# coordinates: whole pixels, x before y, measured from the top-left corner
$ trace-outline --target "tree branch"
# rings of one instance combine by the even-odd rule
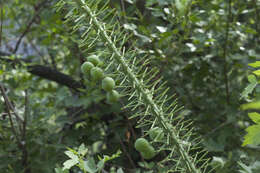
[[[17,42],[13,51],[13,53],[16,53],[23,38],[30,30],[32,25],[37,17],[41,11],[41,10],[45,3],[49,2],[45,0],[36,5],[35,10],[36,12],[33,17],[29,22],[26,27],[26,28],[19,38]]]
[[[227,64],[228,66],[227,57],[228,46],[229,36],[230,24],[232,21],[232,17],[231,8],[232,4],[231,0],[229,0],[228,3],[228,14],[226,24],[226,28],[225,39],[223,55],[224,59],[224,76],[225,84],[226,94],[226,98],[227,104],[230,104],[230,97],[229,82],[228,73],[228,69]]]
[[[5,89],[2,83],[0,83],[0,90],[4,99],[7,110],[7,113],[9,117],[11,128],[16,139],[17,144],[19,148],[22,148],[22,145],[17,131],[16,131],[14,123],[12,118],[12,114],[13,112],[16,117],[18,121],[17,113],[16,115],[14,108],[11,103],[7,95],[6,94]]]
[[[79,82],[73,79],[69,76],[58,71],[50,67],[45,66],[41,65],[30,65],[32,66],[28,66],[28,72],[30,72],[32,74],[42,77],[42,78],[57,82],[59,84],[64,85],[77,91],[78,91],[79,88],[84,88],[84,86]]]
[[[60,72],[53,68],[42,65],[27,65],[28,71],[30,73],[37,76],[56,82],[61,85],[63,85],[75,90],[75,91],[79,91],[80,88],[85,88],[85,86],[80,82],[75,80],[70,76]],[[28,64],[28,60],[24,59],[13,59],[2,57],[1,56],[1,55],[6,56],[10,56],[11,54],[3,52],[0,51],[0,61],[4,61],[10,63],[15,63],[19,64],[22,62],[27,62]]]

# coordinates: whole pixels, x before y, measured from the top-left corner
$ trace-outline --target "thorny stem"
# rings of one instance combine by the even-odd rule
[[[193,173],[200,173],[201,171],[195,167],[195,165],[188,154],[183,147],[180,142],[175,132],[171,130],[167,126],[165,121],[163,118],[163,111],[159,109],[155,102],[154,101],[149,94],[148,90],[144,88],[143,83],[140,82],[132,71],[127,64],[121,52],[117,49],[115,45],[107,34],[105,30],[105,28],[97,19],[94,15],[91,10],[85,3],[80,0],[76,0],[76,1],[80,8],[90,16],[93,22],[93,24],[96,30],[100,31],[101,36],[103,40],[107,43],[108,48],[113,52],[115,56],[114,56],[120,65],[121,64],[123,69],[125,73],[130,79],[131,82],[133,86],[136,86],[136,88],[140,95],[143,96],[145,102],[146,102],[147,106],[151,107],[152,112],[154,113],[160,124],[160,125],[166,133],[166,134],[170,134],[170,144],[175,145],[177,149],[177,151],[181,156],[188,171],[188,172]]]

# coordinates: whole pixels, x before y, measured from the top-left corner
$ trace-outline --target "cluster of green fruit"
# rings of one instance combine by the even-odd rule
[[[140,153],[144,159],[152,159],[156,154],[154,147],[144,138],[138,138],[135,142],[135,149],[140,152]],[[163,139],[164,135],[163,130],[157,127],[148,131],[149,136],[151,139],[152,140],[156,142],[164,140]]]
[[[82,73],[90,77],[90,80],[97,81],[101,81],[102,79],[101,85],[102,83],[102,89],[103,89],[107,92],[106,97],[107,101],[110,103],[112,103],[117,102],[120,96],[120,95],[115,89],[114,91],[115,84],[115,80],[114,82],[113,78],[106,76],[105,75],[103,71],[100,67],[101,66],[103,62],[99,59],[99,57],[95,55],[90,55],[92,56],[87,57],[87,61],[82,64],[81,69]]]

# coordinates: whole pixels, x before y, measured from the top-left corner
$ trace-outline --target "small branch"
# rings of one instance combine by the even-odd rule
[[[57,69],[57,67],[54,56],[51,54],[49,54],[50,58],[51,58],[51,62],[52,66],[56,71]]]
[[[24,36],[30,31],[32,25],[37,17],[41,11],[41,9],[47,1],[43,1],[39,3],[35,8],[36,10],[37,8],[37,10],[33,17],[29,22],[26,27],[26,28],[19,38],[17,42],[13,51],[14,55],[16,53]]]
[[[0,89],[6,105],[8,115],[10,120],[11,128],[16,139],[16,143],[17,142],[19,148],[22,148],[22,145],[17,132],[16,131],[12,117],[12,113],[10,112],[14,112],[11,102],[9,100],[8,96],[6,94],[5,89],[2,83],[0,83]]]
[[[28,96],[28,92],[29,91],[25,90],[25,103],[24,118],[22,130],[22,140],[25,141],[26,139],[26,133],[27,119],[29,112]]]
[[[59,84],[64,85],[70,88],[76,90],[74,91],[79,91],[80,88],[85,88],[85,86],[80,82],[75,80],[70,76],[60,72],[50,67],[45,66],[41,65],[29,65],[28,67],[27,65],[28,71],[28,72],[34,75],[36,75],[45,79],[47,79],[58,83]],[[4,61],[10,63],[20,64],[21,62],[25,62],[29,63],[29,61],[25,59],[12,59],[1,57],[1,55],[9,56],[12,55],[4,52],[2,52],[0,50],[0,61]]]
[[[260,19],[259,15],[260,11],[259,13],[258,10],[259,12],[257,4],[257,0],[253,0],[253,4],[255,8],[255,28],[256,32],[258,32],[258,33],[254,38],[257,46],[258,39],[259,41],[259,35],[258,37],[259,34],[258,30],[259,31],[258,27],[259,29],[259,21]]]
[[[54,81],[60,84],[64,85],[77,91],[78,91],[79,88],[84,88],[84,87],[80,82],[76,81],[69,76],[62,73],[52,68],[41,65],[31,65],[33,66],[28,66],[28,71],[32,74],[36,75],[49,80]]]
[[[20,149],[21,149],[22,153],[22,165],[24,166],[25,170],[24,172],[27,173],[31,173],[31,170],[29,166],[28,168],[28,152],[26,148],[26,123],[28,111],[28,97],[27,92],[26,90],[25,102],[25,106],[24,121],[22,122],[21,135],[21,139],[19,138],[18,133],[15,129],[14,123],[13,121],[11,112],[14,112],[16,115],[14,108],[6,94],[4,86],[0,83],[0,89],[5,101],[6,106],[8,115],[10,120],[11,128],[16,139],[17,144]]]
[[[2,44],[2,38],[3,36],[2,35],[3,31],[2,33],[3,25],[3,5],[0,5],[1,7],[0,6],[1,10],[1,17],[0,21],[1,19],[0,30],[0,48]]]
[[[125,24],[126,22],[126,16],[125,18],[126,14],[125,5],[123,0],[120,0],[121,8],[123,12],[123,17]]]
[[[11,54],[6,52],[0,51],[0,56],[11,56]]]
[[[133,168],[136,168],[134,163],[131,157],[127,151],[119,135],[117,134],[119,133],[115,133],[118,139],[119,139],[120,145],[121,145],[123,150],[127,157],[130,163]]]
[[[3,96],[8,109],[8,112],[9,110],[11,115],[11,112],[14,114],[17,120],[18,121],[22,122],[23,121],[15,111],[14,106],[13,106],[5,92],[5,90],[3,84],[0,83],[0,85],[1,91]]]
[[[22,140],[21,139],[22,145],[22,166],[23,164],[25,171],[23,172],[27,173],[31,173],[31,170],[28,163],[28,154],[27,147],[26,134],[27,118],[29,114],[29,105],[28,96],[28,92],[26,89],[25,94],[25,103],[24,118],[22,132],[21,136]]]
[[[44,64],[48,64],[48,62],[44,57],[44,56],[32,42],[31,40],[27,39],[32,47],[35,51],[41,58]]]
[[[230,124],[232,124],[232,122],[224,122],[215,128],[211,130],[211,131],[204,135],[203,136],[202,138],[204,139],[206,137],[214,133],[220,129],[221,129],[226,126]]]
[[[36,14],[28,24],[26,28],[19,38],[17,42],[13,51],[14,55],[16,53],[24,36],[29,32],[31,27],[35,20],[37,15]]]
[[[231,10],[231,0],[229,0],[228,3],[228,14],[226,23],[226,27],[225,40],[223,56],[224,58],[224,74],[225,82],[226,94],[226,98],[227,104],[230,104],[230,100],[229,85],[228,72],[227,67],[228,69],[227,64],[227,50],[229,38],[229,33],[230,25],[232,18],[231,20],[232,15]]]

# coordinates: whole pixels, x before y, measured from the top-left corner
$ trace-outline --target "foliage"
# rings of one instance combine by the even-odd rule
[[[99,161],[96,165],[94,158],[91,157],[87,158],[88,148],[86,148],[84,144],[81,144],[77,151],[69,148],[65,153],[70,159],[66,160],[63,164],[63,166],[62,170],[58,168],[55,169],[56,173],[60,173],[70,169],[74,166],[76,166],[80,168],[84,173],[87,172],[92,173],[101,172],[104,167],[105,163],[110,160],[112,160],[118,157],[121,153],[121,151],[116,151],[118,152],[112,155],[113,156],[108,156],[106,155],[101,158],[99,156]],[[118,172],[121,170],[120,168]]]
[[[248,76],[248,80],[250,83],[244,90],[242,94],[242,97],[247,98],[245,99],[250,100],[250,103],[243,104],[241,107],[241,109],[245,110],[252,109],[256,110],[260,109],[259,94],[260,93],[257,89],[254,95],[255,98],[252,99],[247,95],[252,94],[253,91],[257,86],[260,82],[256,79],[260,76],[258,73],[259,70],[254,70],[252,73],[255,75],[250,75]],[[247,133],[248,133],[245,137],[245,139],[242,145],[244,146],[250,144],[255,145],[259,145],[260,143],[259,139],[260,129],[259,122],[260,124],[260,114],[256,112],[253,112],[248,114],[249,118],[257,125],[252,125],[246,128]],[[257,61],[254,63],[249,64],[250,67],[256,68],[260,67],[260,61]]]

